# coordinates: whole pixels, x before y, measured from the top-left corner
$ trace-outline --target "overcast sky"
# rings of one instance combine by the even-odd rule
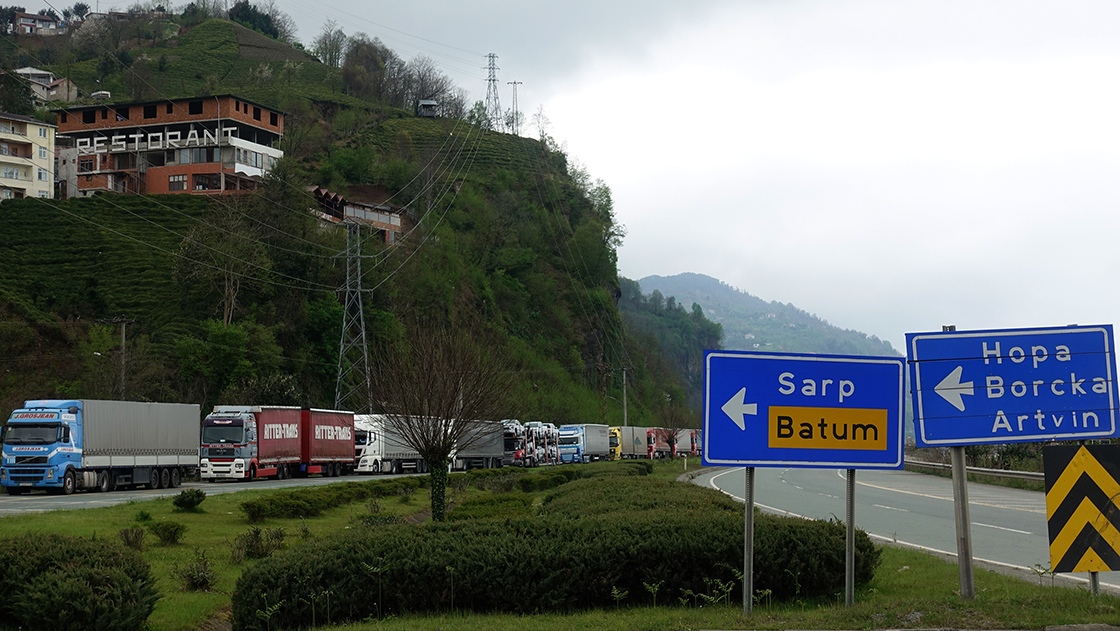
[[[519,108],[529,117],[542,105],[554,136],[571,156],[613,189],[616,216],[628,232],[619,254],[620,274],[632,278],[690,272],[707,274],[764,299],[792,303],[837,325],[879,336],[902,351],[905,332],[939,330],[943,323],[966,329],[1112,323],[1120,314],[1120,293],[1113,284],[1120,256],[1116,241],[1120,206],[1120,3],[1104,1],[723,1],[520,0],[399,2],[276,0],[299,23],[301,40],[309,45],[326,19],[382,39],[405,58],[427,54],[476,99],[485,98],[485,53],[497,53],[502,106],[510,106],[511,81],[518,81]]]

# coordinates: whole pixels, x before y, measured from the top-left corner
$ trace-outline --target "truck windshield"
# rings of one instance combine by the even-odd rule
[[[612,434],[609,438],[609,446],[613,448],[618,447],[619,443],[619,436]]]
[[[572,436],[562,436],[560,439],[560,445],[579,445],[579,438],[577,434]]]
[[[3,435],[3,443],[7,445],[19,445],[52,444],[58,441],[61,427],[61,423],[43,423],[29,424],[17,423],[5,425]]]
[[[237,424],[205,425],[202,431],[202,442],[207,444],[228,443],[239,443],[243,442],[243,426],[239,421]]]
[[[368,431],[360,430],[355,430],[354,437],[355,435],[355,446],[362,446],[368,444],[370,435]]]

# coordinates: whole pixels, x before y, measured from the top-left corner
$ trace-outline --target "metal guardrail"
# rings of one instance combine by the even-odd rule
[[[1044,473],[1015,471],[973,467],[967,467],[966,471],[970,474],[1040,482],[1044,482]],[[921,469],[942,472],[951,472],[951,465],[947,464],[937,463],[906,459],[905,464],[906,468]]]

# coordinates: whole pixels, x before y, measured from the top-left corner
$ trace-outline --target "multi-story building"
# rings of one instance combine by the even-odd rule
[[[279,146],[284,127],[284,113],[230,94],[216,96],[155,101],[77,106],[58,110],[58,131],[72,139],[73,146],[60,151],[59,177],[66,197],[87,196],[99,191],[140,194],[179,193],[219,194],[256,190],[264,174],[284,155]]]
[[[334,223],[355,222],[377,230],[386,244],[393,244],[400,238],[403,227],[402,221],[407,209],[390,203],[388,199],[391,195],[377,187],[359,186],[353,187],[353,193],[366,199],[360,201],[345,198],[341,195],[320,187],[312,187],[308,189],[319,206],[311,211],[322,220]]]
[[[54,167],[56,126],[26,116],[4,113],[0,113],[0,200],[25,197],[54,198]]]

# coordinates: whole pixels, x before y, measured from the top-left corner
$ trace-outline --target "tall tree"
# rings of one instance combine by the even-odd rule
[[[320,32],[312,41],[312,51],[323,64],[337,68],[342,66],[343,58],[347,43],[347,36],[334,20],[327,20]]]
[[[238,309],[242,291],[263,286],[271,274],[271,263],[261,239],[260,225],[248,219],[245,210],[229,198],[224,198],[214,206],[214,213],[191,229],[181,246],[176,258],[176,273],[179,278],[209,295],[217,294],[221,309],[223,324],[229,325]]]
[[[476,326],[438,324],[428,320],[418,320],[407,327],[407,334],[394,342],[387,342],[374,357],[374,399],[385,415],[387,427],[422,456],[430,471],[431,481],[431,508],[434,521],[444,521],[446,512],[446,485],[452,451],[468,449],[483,440],[490,431],[501,431],[500,419],[509,418],[509,394],[517,380],[512,361],[502,347]]]

